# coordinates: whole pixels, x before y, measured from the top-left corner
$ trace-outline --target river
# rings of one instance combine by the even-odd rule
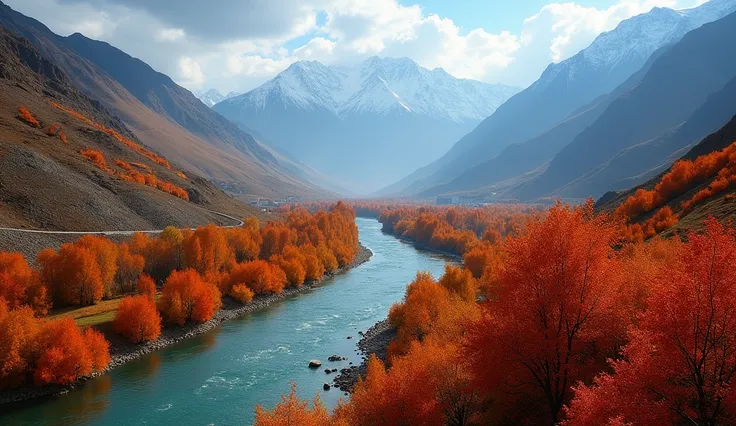
[[[356,351],[358,332],[385,318],[391,305],[402,298],[407,285],[419,270],[429,271],[436,277],[441,274],[447,257],[415,249],[412,245],[381,232],[381,226],[376,220],[357,218],[361,242],[375,253],[367,263],[329,280],[313,290],[296,295],[261,311],[224,323],[212,331],[140,358],[88,382],[67,394],[1,408],[0,425],[139,425],[143,424],[196,425],[251,425],[257,403],[270,408],[279,401],[279,395],[289,393],[291,381],[296,383],[299,396],[310,399],[318,393],[325,404],[332,409],[343,394],[337,389],[322,391],[322,385],[335,377],[324,373],[326,367],[339,369],[362,362]],[[306,366],[311,358],[323,361],[322,369],[312,370]],[[347,361],[328,362],[327,357],[333,354],[349,357]]]

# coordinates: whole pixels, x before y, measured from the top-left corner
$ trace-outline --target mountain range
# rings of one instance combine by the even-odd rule
[[[545,190],[515,193],[517,187],[535,179],[546,170],[550,160],[587,128],[597,121],[618,97],[624,97],[645,76],[653,57],[663,54],[660,50],[676,43],[686,34],[704,24],[723,17],[736,10],[736,2],[732,0],[712,0],[696,8],[676,11],[671,9],[659,8],[623,21],[613,30],[597,37],[590,46],[565,61],[550,65],[535,83],[509,100],[475,129],[456,143],[446,155],[381,191],[382,195],[417,195],[425,197],[448,193],[495,199],[547,195]],[[539,177],[538,183],[545,182],[546,178]],[[607,139],[601,134],[598,141]]]
[[[219,102],[213,109],[244,128],[253,129],[274,145],[291,153],[310,166],[363,192],[374,190],[395,180],[421,165],[442,155],[456,139],[469,131],[520,89],[455,78],[440,68],[429,70],[406,58],[384,58],[372,57],[353,67],[327,66],[315,61],[296,62],[268,82],[244,94]]]
[[[291,168],[281,164],[269,150],[247,133],[205,105],[189,91],[178,85],[169,77],[154,70],[145,63],[106,43],[90,39],[78,33],[65,37],[55,34],[40,22],[19,13],[0,2],[0,24],[11,31],[30,40],[43,56],[58,66],[68,77],[74,86],[89,97],[100,102],[116,116],[146,145],[154,149],[185,169],[194,171],[211,180],[232,194],[245,199],[259,197],[278,198],[294,194],[316,197],[331,197],[333,194],[295,174]]]

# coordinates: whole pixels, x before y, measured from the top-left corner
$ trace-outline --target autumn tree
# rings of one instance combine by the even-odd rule
[[[156,291],[157,291],[155,283],[149,275],[145,274],[141,274],[138,278],[137,284],[136,288],[139,295],[147,297],[150,300],[155,302],[156,298]]]
[[[259,224],[257,218],[251,217],[244,219],[243,227],[227,229],[226,232],[228,243],[234,254],[236,262],[240,263],[257,259],[259,255],[262,241],[261,235],[259,231]]]
[[[119,334],[123,335],[126,339],[132,343],[136,343],[155,340],[159,337],[161,330],[161,317],[157,310],[155,303],[149,297],[141,295],[142,296],[131,296],[123,298],[120,302],[113,324],[114,331]]]
[[[76,245],[80,247],[85,248],[94,253],[98,265],[103,286],[104,297],[109,298],[113,296],[115,280],[118,266],[118,248],[116,244],[104,237],[92,235],[85,235],[78,240]]]
[[[572,385],[579,380],[590,380],[603,366],[607,357],[621,340],[625,325],[614,308],[616,262],[612,258],[617,226],[605,216],[595,215],[590,201],[580,207],[570,207],[558,204],[551,208],[547,218],[530,222],[521,236],[506,238],[505,247],[508,256],[499,280],[498,296],[485,302],[483,318],[470,327],[467,351],[477,383],[486,394],[525,395],[546,407],[548,414],[539,413],[536,422],[556,423],[560,418],[562,406],[569,401]],[[526,412],[507,413],[512,416],[530,414]]]
[[[234,299],[243,304],[249,303],[253,298],[255,294],[247,285],[242,283],[238,283],[231,287],[228,293]]]
[[[261,251],[261,259],[269,259],[271,256],[281,254],[286,245],[292,242],[294,236],[289,228],[284,224],[274,222],[270,222],[260,230],[262,238]]]
[[[38,350],[37,335],[40,327],[38,321],[34,317],[34,311],[28,307],[23,307],[7,312],[7,304],[0,298],[0,304],[4,305],[5,314],[0,320],[0,388],[6,388],[15,387],[23,383],[27,374],[33,368],[34,357]]]
[[[295,287],[301,286],[304,282],[306,276],[306,272],[305,268],[306,258],[296,246],[292,245],[286,245],[280,254],[272,256],[269,260],[272,263],[277,265],[285,272],[288,283]]]
[[[39,122],[33,116],[28,109],[22,106],[18,106],[18,113],[17,117],[22,121],[26,123],[32,127],[40,127]]]
[[[212,224],[205,227],[199,227],[185,239],[183,243],[184,253],[184,262],[185,266],[195,269],[203,276],[209,278],[215,277],[218,273],[222,271],[227,263],[230,262],[233,255],[228,245],[226,235],[224,229]]]
[[[39,255],[37,262],[41,269],[41,275],[45,284],[51,291],[54,303],[61,306],[70,305],[88,305],[96,303],[102,298],[104,291],[104,286],[98,262],[95,253],[86,248],[73,244],[67,243],[62,245],[57,254],[54,250],[42,251]]]
[[[714,219],[708,219],[704,235],[688,234],[688,241],[676,260],[659,269],[647,302],[648,308],[640,315],[638,326],[629,332],[629,343],[623,348],[623,358],[611,362],[613,373],[600,375],[590,387],[579,383],[568,413],[569,425],[590,425],[617,422],[621,424],[683,424],[704,425],[731,424],[736,415],[736,400],[732,385],[736,371],[736,245],[733,228],[722,226]]]
[[[131,291],[135,289],[135,284],[140,276],[143,272],[145,264],[145,259],[142,255],[131,253],[128,243],[123,243],[119,246],[117,262],[117,269],[116,280],[118,284],[118,293],[123,294]]]
[[[37,385],[56,384],[70,384],[80,377],[105,368],[110,361],[109,352],[109,345],[99,332],[89,329],[82,332],[70,318],[44,322],[38,334],[38,341],[39,351],[37,364],[34,373],[34,380]]]
[[[331,420],[328,412],[320,400],[319,395],[316,396],[312,404],[312,408],[309,407],[309,401],[303,401],[296,396],[296,385],[292,383],[290,392],[288,396],[281,396],[281,402],[276,405],[272,411],[265,410],[260,404],[256,408],[255,426],[332,426],[336,424]]]
[[[459,266],[447,264],[443,275],[440,279],[438,283],[452,294],[467,302],[474,302],[476,299],[476,295],[478,288],[478,282],[473,278],[473,274],[469,270]]]
[[[220,292],[216,286],[207,282],[193,269],[187,269],[183,271],[174,271],[167,279],[161,291],[160,304],[160,310],[167,321],[174,324],[183,325],[188,321],[202,322],[210,320],[221,305]]]
[[[365,382],[361,379],[352,394],[350,401],[336,410],[336,416],[349,424],[358,426],[387,425],[468,425],[481,408],[481,397],[471,385],[469,369],[459,356],[460,347],[455,343],[443,344],[431,341],[425,343],[413,342],[407,355],[395,359],[390,369],[386,370],[382,362],[373,355],[369,361]]]
[[[450,295],[447,289],[437,284],[430,274],[420,271],[413,282],[408,285],[404,301],[391,307],[388,318],[391,326],[397,330],[397,336],[391,344],[391,353],[398,354],[406,352],[412,341],[423,339],[431,330],[441,312],[447,310],[450,302]]]
[[[262,260],[253,261],[237,264],[223,281],[221,288],[223,292],[230,294],[231,289],[238,284],[244,284],[256,294],[273,293],[277,294],[282,292],[287,280],[286,276],[283,270],[278,266]]]
[[[46,288],[42,284],[40,278],[36,272],[30,268],[24,256],[19,253],[0,252],[0,298],[4,299],[10,309],[15,309],[23,305],[31,306],[39,315],[45,315],[50,307],[50,302]]]

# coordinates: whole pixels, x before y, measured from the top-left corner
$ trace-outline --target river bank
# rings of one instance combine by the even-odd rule
[[[374,355],[386,364],[388,359],[388,347],[390,343],[396,335],[396,330],[390,326],[388,318],[378,322],[371,327],[364,333],[361,332],[362,336],[357,345],[364,359],[360,365],[342,369],[339,375],[333,380],[334,386],[345,392],[352,392],[360,377],[365,377],[367,370],[367,360]]]
[[[139,344],[130,344],[118,336],[113,336],[110,341],[110,349],[111,361],[106,368],[89,376],[84,377],[71,384],[63,386],[48,386],[39,388],[31,386],[25,386],[8,390],[0,391],[0,406],[47,396],[59,395],[70,391],[91,378],[96,377],[147,354],[210,331],[222,323],[266,308],[289,297],[314,289],[336,276],[344,273],[368,261],[373,256],[373,252],[361,244],[359,251],[352,263],[326,276],[321,280],[305,284],[298,288],[289,288],[278,294],[257,297],[252,301],[244,305],[240,304],[229,298],[224,298],[222,307],[211,320],[202,323],[162,329],[161,336],[156,341]]]

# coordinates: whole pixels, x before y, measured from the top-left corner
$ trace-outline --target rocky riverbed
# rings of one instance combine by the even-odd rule
[[[388,347],[391,341],[395,337],[396,331],[389,325],[388,318],[375,324],[364,333],[358,343],[358,347],[361,353],[364,357],[364,361],[358,366],[353,366],[340,370],[340,374],[333,379],[333,386],[345,392],[352,392],[357,382],[359,377],[365,377],[367,370],[367,360],[373,354],[379,359],[386,363],[388,358],[387,353]]]
[[[39,397],[66,393],[90,378],[95,377],[151,352],[155,351],[192,337],[208,332],[223,322],[266,308],[275,303],[284,299],[317,287],[334,276],[343,273],[368,261],[374,253],[367,248],[360,244],[360,250],[351,264],[344,267],[320,281],[305,283],[302,287],[285,289],[281,294],[275,295],[258,296],[248,304],[243,305],[227,297],[223,299],[223,306],[215,315],[212,320],[198,324],[188,324],[182,327],[163,328],[160,338],[155,341],[141,344],[131,344],[118,336],[110,336],[110,348],[111,362],[105,369],[90,376],[82,378],[75,383],[65,386],[48,386],[40,388],[29,386],[23,386],[12,390],[0,391],[0,405],[28,400]]]

